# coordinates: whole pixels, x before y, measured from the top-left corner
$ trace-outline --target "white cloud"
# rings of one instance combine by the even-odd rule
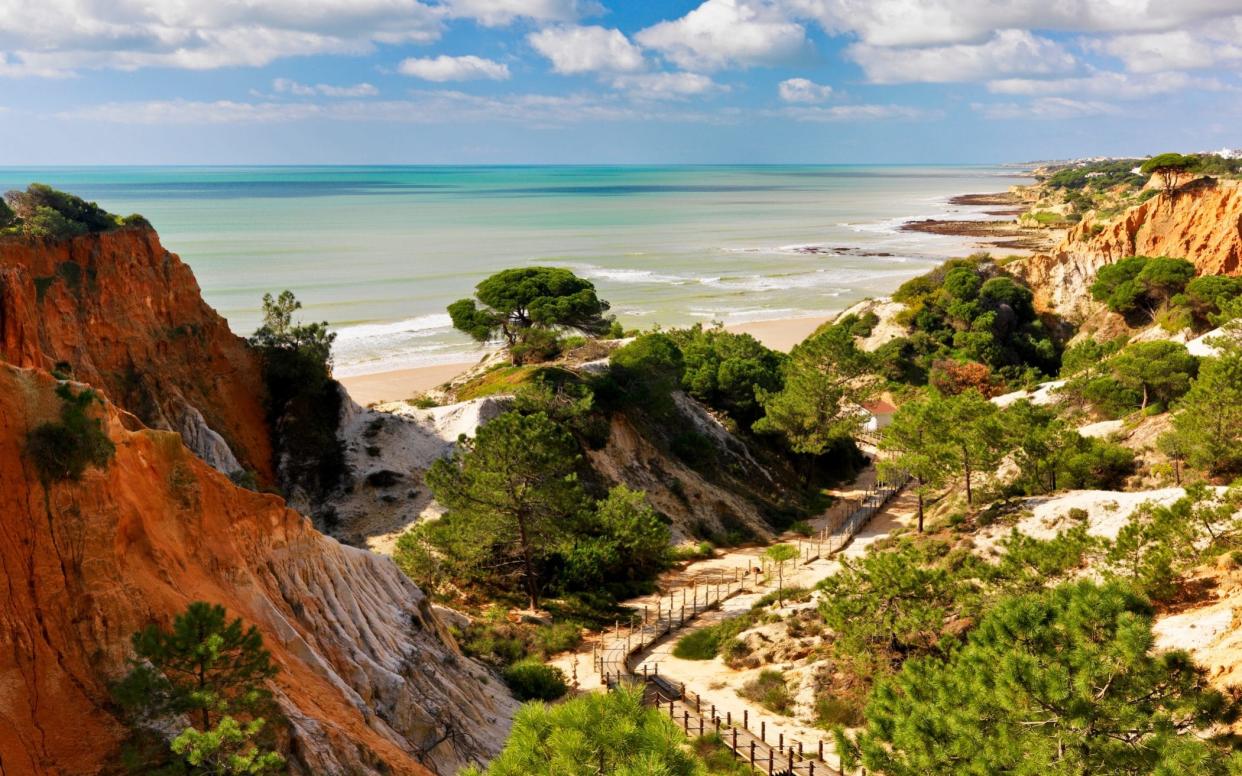
[[[680,19],[661,22],[638,32],[634,38],[644,47],[658,51],[680,67],[693,70],[714,70],[732,66],[742,67],[791,61],[808,48],[804,26],[791,20],[770,0],[707,0]]]
[[[645,63],[641,50],[627,39],[620,31],[597,26],[559,26],[544,29],[530,34],[528,40],[532,47],[550,61],[555,71],[562,74],[574,74],[590,72],[632,72],[644,69]]]
[[[136,102],[114,102],[82,107],[56,114],[56,118],[124,124],[167,125],[275,123],[308,120],[371,121],[417,124],[442,124],[505,121],[535,127],[554,127],[593,122],[655,121],[719,123],[721,116],[701,112],[659,109],[633,104],[616,95],[603,96],[587,94],[563,95],[526,94],[489,97],[448,90],[415,92],[410,99],[382,101],[347,100],[324,103],[260,101],[256,102],[175,100]]]
[[[833,91],[831,86],[818,84],[805,78],[792,78],[782,81],[778,86],[778,92],[781,99],[786,102],[797,103],[814,103],[826,101],[831,95]]]
[[[441,55],[433,58],[407,58],[398,64],[398,73],[436,82],[475,80],[507,80],[510,76],[508,65],[472,55],[458,56]]]
[[[1234,18],[1212,32],[1181,30],[1163,33],[1124,35],[1089,43],[1089,48],[1118,57],[1131,72],[1148,73],[1176,70],[1206,68],[1242,60],[1242,46],[1236,42],[1242,34],[1242,19]]]
[[[285,93],[297,96],[359,97],[374,96],[379,93],[377,88],[373,85],[365,82],[347,86],[338,86],[326,84],[304,84],[287,78],[276,78],[272,84],[273,90],[278,93]]]
[[[617,76],[611,81],[614,87],[628,92],[631,96],[642,99],[675,99],[721,91],[727,91],[727,88],[716,83],[709,77],[699,74],[684,72],[661,72],[657,73],[643,73]]]
[[[937,118],[939,114],[908,106],[888,104],[854,104],[827,107],[821,106],[789,106],[775,111],[771,111],[766,115],[775,115],[799,121],[827,123],[888,120],[911,120]]]
[[[268,0],[264,2],[186,2],[182,0],[117,0],[113,2],[93,2],[89,0],[0,0],[0,51],[7,51],[0,75],[58,75],[86,68],[136,69],[146,67],[208,69],[231,66],[261,66],[285,56],[323,54],[360,54],[372,51],[376,43],[427,43],[440,37],[443,11],[416,0]]]
[[[872,0],[779,0],[787,14],[794,18],[814,19],[831,32],[856,34],[863,43],[876,46],[925,46],[984,42],[998,29],[1017,29],[1096,33],[1166,31],[1204,20],[1239,13],[1239,3],[1235,0],[873,0]]]
[[[1060,97],[1042,97],[1026,103],[977,103],[971,106],[986,118],[1003,120],[1014,119],[1059,120],[1091,116],[1114,115],[1121,112],[1117,106],[1102,101],[1082,100]]]
[[[1000,75],[1055,74],[1070,71],[1076,64],[1075,58],[1056,42],[1036,36],[1026,30],[1000,30],[984,43],[909,49],[882,47],[859,43],[848,47],[847,54],[859,64],[872,82],[883,83],[918,82],[956,82],[981,80]]]
[[[521,17],[540,22],[572,22],[584,17],[600,14],[605,10],[601,4],[592,0],[449,0],[447,7],[452,16],[473,18],[486,26],[502,26],[510,24]]]
[[[1099,71],[1087,76],[1053,79],[1001,79],[988,82],[987,87],[991,93],[1026,96],[1071,95],[1077,97],[1087,97],[1120,100],[1139,100],[1162,94],[1167,94],[1190,89],[1213,91],[1225,90],[1229,88],[1218,80],[1195,78],[1179,72],[1160,73],[1149,75],[1137,75],[1107,71]]]

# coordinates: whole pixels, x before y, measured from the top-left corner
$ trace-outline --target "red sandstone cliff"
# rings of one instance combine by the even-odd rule
[[[226,321],[203,301],[191,269],[162,246],[156,233],[147,227],[131,227],[64,240],[0,240],[0,358],[14,364],[51,370],[59,361],[67,363],[76,379],[95,385],[150,427],[177,430],[196,453],[224,472],[246,467],[254,469],[262,481],[272,483],[272,443],[265,416],[265,390],[258,361],[245,342],[230,331]]]
[[[1205,179],[1187,185],[1173,196],[1160,195],[1132,208],[1114,220],[1104,223],[1087,220],[1073,228],[1051,254],[1034,256],[1006,267],[1031,285],[1038,306],[1079,322],[1094,310],[1089,288],[1100,267],[1126,257],[1137,255],[1185,258],[1195,264],[1200,274],[1242,274],[1242,181],[1216,181]]]
[[[124,732],[108,706],[107,681],[123,672],[130,634],[151,621],[167,623],[192,600],[215,602],[260,628],[280,668],[275,691],[293,726],[294,772],[320,774],[429,774],[422,761],[450,774],[466,760],[495,753],[501,743],[515,704],[478,665],[462,657],[433,614],[424,595],[387,560],[324,537],[277,497],[241,489],[190,453],[175,433],[125,429],[124,414],[110,404],[102,410],[117,454],[105,471],[89,470],[82,482],[57,484],[46,494],[21,453],[27,431],[59,415],[54,379],[46,372],[0,364],[0,566],[5,589],[0,602],[0,768],[4,774],[92,774],[112,758]],[[34,321],[8,319],[6,332],[32,331]],[[115,242],[155,244],[152,236],[130,234]],[[162,304],[148,297],[137,305],[160,310]]]

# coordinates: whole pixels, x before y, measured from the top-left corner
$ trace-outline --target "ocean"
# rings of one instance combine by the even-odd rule
[[[963,239],[899,231],[900,223],[916,218],[981,218],[984,208],[948,204],[955,194],[999,191],[1023,181],[1013,168],[970,166],[822,166],[618,167],[180,167],[0,168],[0,187],[6,190],[39,181],[76,193],[116,213],[143,213],[159,231],[163,244],[192,266],[206,299],[243,335],[257,327],[262,294],[291,288],[303,303],[306,318],[328,321],[337,332],[336,373],[351,375],[478,358],[479,348],[451,328],[444,308],[496,269],[529,264],[564,266],[592,280],[626,327],[778,319],[830,314],[866,296],[883,295],[947,257],[970,251]]]

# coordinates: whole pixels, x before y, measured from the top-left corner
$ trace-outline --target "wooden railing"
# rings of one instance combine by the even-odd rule
[[[757,733],[750,727],[749,711],[744,711],[742,719],[735,719],[730,712],[720,714],[714,704],[705,704],[702,697],[692,692],[667,692],[664,686],[668,682],[648,683],[644,700],[664,713],[688,736],[702,736],[715,732],[735,756],[761,774],[800,776],[841,776],[841,772],[828,765],[824,759],[823,740],[817,741],[813,748],[804,748],[803,742],[787,740],[782,732],[769,739],[766,721],[760,721]]]
[[[611,689],[621,685],[643,685],[644,701],[664,711],[690,736],[718,732],[733,754],[758,772],[772,776],[840,776],[841,772],[824,761],[822,739],[809,751],[799,741],[786,741],[782,732],[773,741],[768,739],[766,721],[760,721],[758,733],[751,729],[748,710],[739,721],[727,712],[722,719],[716,708],[673,678],[659,673],[659,663],[651,671],[646,664],[639,675],[631,667],[632,660],[654,642],[676,632],[705,612],[719,607],[722,602],[742,592],[750,582],[757,582],[757,570],[734,568],[732,576],[722,570],[718,579],[699,581],[660,597],[654,607],[645,605],[641,613],[633,613],[623,632],[618,620],[614,640],[595,649],[592,659],[604,685]],[[910,480],[907,476],[897,481],[880,481],[871,486],[856,507],[831,518],[815,539],[800,542],[808,556],[803,562],[833,555],[843,549],[863,527]],[[815,546],[815,557],[809,557],[811,543]]]
[[[593,655],[593,660],[602,682],[610,688],[621,682],[638,681],[629,665],[630,658],[657,640],[680,629],[704,612],[718,608],[722,602],[742,592],[753,579],[754,569],[734,568],[732,573],[721,571],[716,579],[708,578],[660,597],[655,606],[644,606],[641,613],[635,612],[624,625],[618,620],[616,630],[618,636],[612,641],[596,648]]]

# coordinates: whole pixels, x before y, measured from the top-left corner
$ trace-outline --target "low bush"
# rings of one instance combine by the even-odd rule
[[[686,660],[710,660],[717,656],[720,645],[721,633],[717,630],[711,627],[695,631],[679,639],[673,651],[675,657]]]
[[[865,723],[865,717],[863,705],[856,700],[842,697],[836,697],[824,694],[817,697],[815,701],[815,724],[821,728],[833,729],[839,726],[848,728],[859,727]]]
[[[88,414],[91,407],[101,400],[93,390],[85,389],[75,395],[68,383],[61,383],[55,390],[62,403],[59,422],[46,422],[36,427],[27,435],[25,453],[34,466],[41,481],[46,485],[56,482],[79,480],[88,467],[106,468],[115,453],[115,446],[108,437],[101,419]]]
[[[772,712],[786,716],[792,715],[795,703],[794,697],[788,686],[783,672],[772,669],[765,669],[755,678],[746,683],[737,693],[741,696],[757,703]]]
[[[543,701],[555,700],[563,696],[569,689],[563,672],[558,668],[543,664],[532,658],[515,663],[504,670],[503,677],[515,697],[522,701],[538,700]]]

